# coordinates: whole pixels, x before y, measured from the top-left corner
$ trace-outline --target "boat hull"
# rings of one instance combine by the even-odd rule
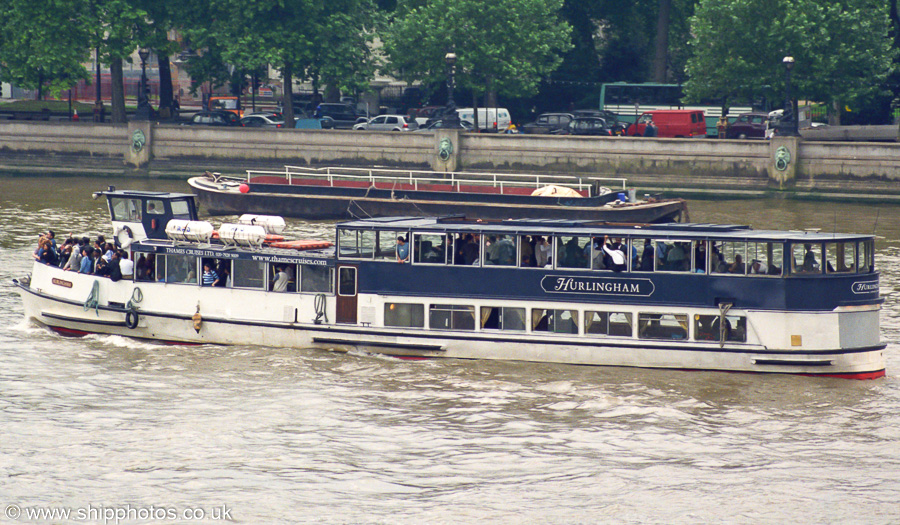
[[[231,184],[217,184],[201,176],[189,180],[202,208],[211,215],[227,215],[247,213],[260,213],[315,220],[387,216],[434,216],[461,215],[493,220],[520,218],[604,221],[613,222],[650,223],[677,222],[686,214],[686,202],[681,199],[668,199],[630,204],[611,205],[608,198],[541,197],[517,195],[475,194],[445,192],[311,186],[291,186],[275,184],[253,184],[249,192],[241,193],[238,186]]]

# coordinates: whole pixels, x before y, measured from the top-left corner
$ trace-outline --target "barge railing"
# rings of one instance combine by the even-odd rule
[[[616,187],[620,186],[622,191],[626,191],[627,179],[621,178],[592,177],[539,174],[515,174],[480,172],[438,172],[423,170],[407,170],[368,168],[334,167],[314,168],[291,166],[285,166],[284,170],[278,171],[247,170],[247,181],[259,176],[282,176],[290,186],[294,177],[310,178],[327,181],[330,186],[334,186],[335,182],[343,180],[366,181],[373,185],[377,182],[410,184],[417,191],[420,185],[448,184],[457,192],[461,192],[462,185],[477,185],[498,188],[502,194],[505,187],[518,187],[539,188],[550,185],[562,186],[579,191],[587,191],[589,195],[593,194],[594,185],[601,182]]]

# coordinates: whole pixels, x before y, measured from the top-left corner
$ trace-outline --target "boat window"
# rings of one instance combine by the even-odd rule
[[[156,215],[165,214],[164,202],[161,200],[147,200],[147,214]],[[183,202],[182,200],[177,202]]]
[[[860,242],[859,273],[867,273],[875,271],[874,260],[874,241],[871,240]]]
[[[173,216],[175,219],[190,220],[194,218],[191,215],[190,206],[189,202],[185,200],[172,200],[171,204]]]
[[[743,275],[747,273],[746,263],[747,259],[746,246],[747,242],[740,242],[725,241],[714,243],[712,262],[712,273]]]
[[[556,255],[555,259],[557,268],[568,268],[585,269],[590,267],[591,249],[590,242],[592,238],[585,236],[557,236],[557,242]]]
[[[445,330],[475,330],[475,307],[464,305],[431,305],[429,311],[429,326],[432,329]]]
[[[544,268],[549,266],[552,267],[552,236],[533,236],[532,238],[533,244],[534,266],[540,268]]]
[[[633,248],[637,249],[637,255],[632,258],[631,263],[631,271],[636,272],[650,272],[654,271],[655,261],[655,249],[653,241],[648,238],[635,238],[631,240]]]
[[[356,267],[346,267],[339,267],[338,280],[338,296],[355,296],[357,292],[356,283]]]
[[[793,244],[791,249],[792,259],[792,266],[791,270],[793,274],[806,275],[813,275],[821,273],[821,267],[819,262],[821,259],[821,245],[810,243],[804,243],[802,244]]]
[[[455,233],[453,261],[453,265],[472,265],[478,263],[480,252],[480,246],[478,236],[470,233]]]
[[[233,270],[232,259],[221,259],[219,260],[215,260],[215,269],[217,276],[217,280],[214,285],[215,287],[231,288],[233,284],[232,281]]]
[[[300,291],[308,293],[332,293],[333,273],[333,268],[318,265],[300,264]]]
[[[338,252],[339,258],[348,259],[372,259],[375,251],[375,232],[368,230],[361,230],[339,229],[338,234],[339,249]],[[396,236],[393,243],[396,244]]]
[[[269,278],[268,283],[268,290],[276,292],[296,292],[296,265],[292,264],[270,263],[268,271]]]
[[[624,271],[628,268],[628,249],[627,239],[600,237],[593,237],[590,253],[591,261],[591,268],[600,270],[617,271],[617,272]],[[606,245],[606,249],[604,251],[604,241]]]
[[[485,240],[483,249],[484,257],[483,266],[516,266],[517,251],[516,244],[516,237],[512,235],[486,233],[481,238]]]
[[[518,331],[526,331],[525,314],[525,308],[501,307],[492,306],[494,307],[481,307],[481,325],[482,329],[491,330]]]
[[[544,332],[574,334],[578,333],[578,310],[546,309],[540,309],[536,308],[532,310],[532,332]]]
[[[414,262],[422,264],[448,264],[453,251],[447,249],[449,242],[444,234],[438,234],[414,234]]]
[[[137,258],[135,262],[135,281],[142,282],[155,282],[157,279],[156,265],[158,260],[162,261],[165,257],[160,255],[158,259],[155,254],[148,254],[140,253],[135,252],[133,256]],[[160,273],[164,275],[164,262]]]
[[[266,289],[266,282],[265,278],[266,268],[266,263],[257,261],[237,259],[233,261],[233,266],[232,285],[236,288],[241,288]]]
[[[839,243],[825,243],[826,273],[848,273],[855,272],[856,268],[856,242],[843,242]]]
[[[653,243],[654,247],[655,263],[655,271],[666,272],[689,272],[691,269],[691,251],[692,241],[687,242],[667,240],[655,240]]]
[[[142,201],[139,199],[115,198],[110,198],[110,205],[114,221],[133,222],[141,222],[141,217]]]
[[[721,317],[718,315],[694,315],[695,322],[694,337],[696,340],[746,342],[746,317],[742,316],[730,315],[725,315],[725,329],[724,334],[721,333],[720,324]]]
[[[189,255],[174,255],[170,254],[165,257],[166,265],[166,283],[198,284],[197,267],[198,262],[196,257]]]
[[[525,268],[532,268],[537,267],[535,252],[536,247],[535,244],[537,237],[529,235],[523,235],[519,237],[518,247],[519,245],[519,266]]]
[[[626,336],[630,338],[633,334],[632,325],[632,314],[624,312],[615,312],[585,311],[585,334],[592,335]]]
[[[407,327],[413,327],[420,328],[424,327],[424,305],[411,303],[386,303],[384,306],[384,326]]]
[[[748,264],[747,273],[755,275],[779,276],[782,274],[783,260],[783,245],[779,243],[768,242],[762,243],[749,242],[747,245],[747,256]]]
[[[394,262],[398,262],[398,237],[402,237],[407,240],[409,233],[405,231],[376,231],[376,242],[375,259]]]
[[[638,316],[638,332],[639,338],[644,339],[681,340],[687,339],[688,331],[688,318],[686,314],[669,314],[647,313],[640,313]]]

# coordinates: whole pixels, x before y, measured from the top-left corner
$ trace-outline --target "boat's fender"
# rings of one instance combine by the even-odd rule
[[[127,250],[134,238],[133,232],[129,226],[123,226],[117,231],[116,238],[118,243],[123,250]]]
[[[193,327],[197,333],[199,333],[202,325],[202,317],[200,313],[200,307],[198,303],[196,313],[192,317]]]
[[[130,329],[133,329],[137,327],[139,319],[139,316],[137,312],[133,310],[126,312],[125,319],[125,326]]]

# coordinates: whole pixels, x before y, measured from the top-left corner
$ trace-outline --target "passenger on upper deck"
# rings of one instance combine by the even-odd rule
[[[550,256],[551,255],[552,247],[549,237],[545,238],[541,236],[535,236],[535,255],[536,265],[541,268],[545,267]]]
[[[621,244],[616,241],[612,244],[608,242],[609,240],[608,236],[604,236],[603,250],[609,258],[606,266],[616,272],[624,271],[627,267],[625,254],[621,251]]]
[[[802,267],[802,272],[807,273],[814,273],[819,271],[819,265],[817,261],[811,244],[804,244],[804,251],[805,249],[804,259]]]
[[[129,257],[127,251],[123,250],[118,251],[120,259],[119,264],[121,274],[123,279],[132,279],[134,271],[134,263]]]
[[[750,274],[759,274],[763,275],[768,274],[768,264],[764,263],[757,259],[753,259],[751,263],[750,270]]]
[[[745,274],[746,270],[745,265],[742,260],[742,256],[740,254],[736,254],[733,262],[728,268],[728,273],[737,274]]]

